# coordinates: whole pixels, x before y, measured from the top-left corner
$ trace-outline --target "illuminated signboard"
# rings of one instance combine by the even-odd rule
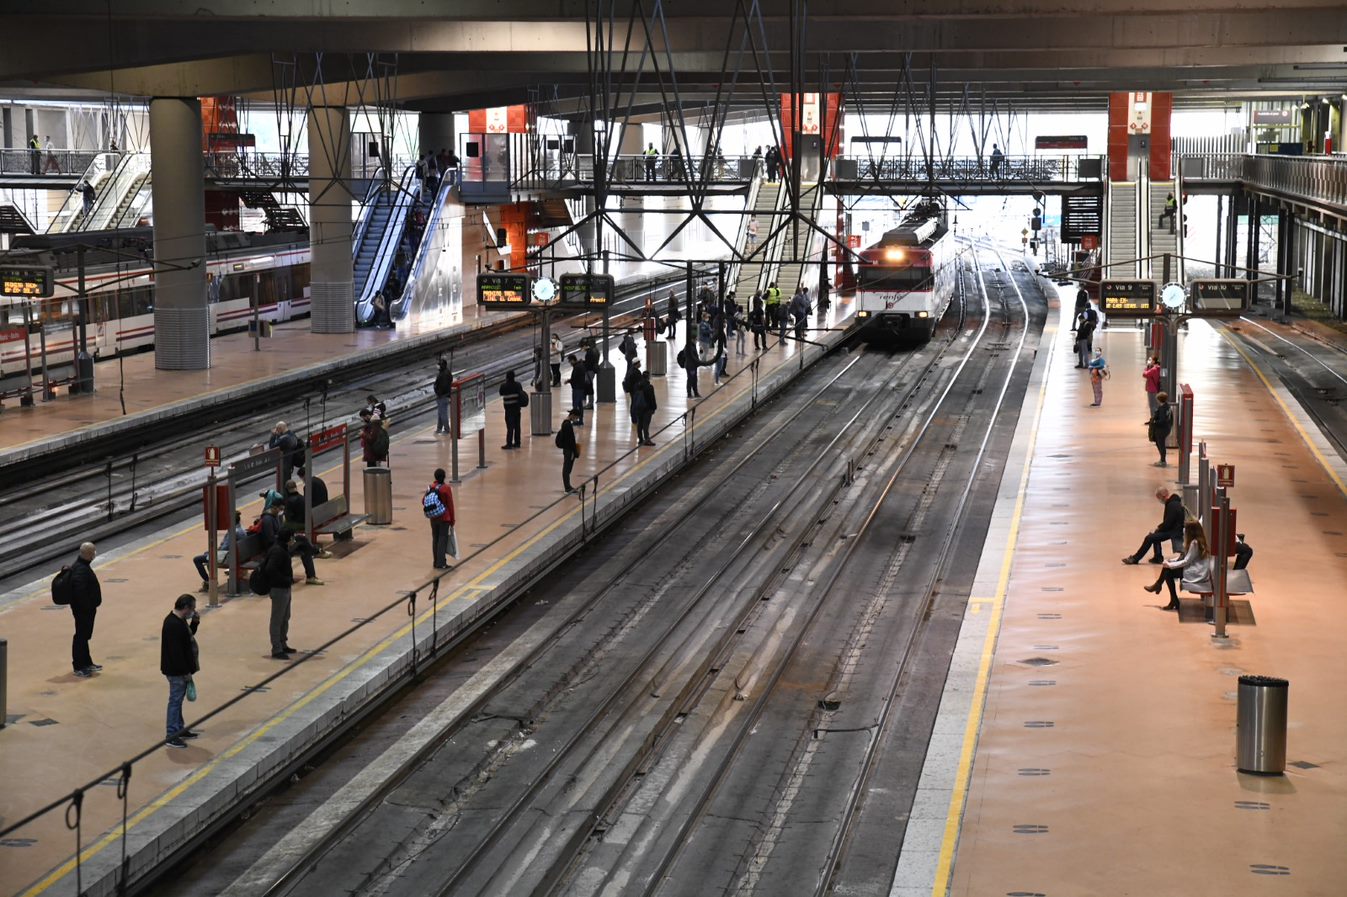
[[[1149,280],[1103,280],[1100,285],[1100,308],[1106,315],[1118,317],[1137,316],[1151,316],[1156,311],[1157,287],[1156,282]]]
[[[50,298],[54,292],[54,285],[51,268],[42,267],[0,267],[0,296],[7,297],[40,298]]]
[[[477,276],[477,300],[479,305],[490,310],[509,310],[527,307],[531,303],[530,282],[529,276],[524,274],[482,273]]]
[[[1243,279],[1201,279],[1192,281],[1189,296],[1194,312],[1199,315],[1239,315],[1249,307],[1250,293],[1250,282]]]
[[[606,306],[612,301],[615,289],[614,279],[612,275],[600,274],[563,274],[560,279],[560,292],[558,305],[563,308],[579,309],[592,308],[600,309]]]

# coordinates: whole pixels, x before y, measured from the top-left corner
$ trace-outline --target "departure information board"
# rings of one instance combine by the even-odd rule
[[[1103,280],[1100,285],[1100,308],[1107,316],[1122,317],[1152,316],[1156,310],[1157,292],[1157,284],[1150,280],[1128,279],[1130,280]]]
[[[1197,315],[1237,315],[1243,313],[1250,305],[1250,281],[1242,279],[1199,279],[1191,282],[1189,294],[1191,306]]]
[[[563,274],[560,279],[559,307],[577,309],[593,308],[600,309],[606,306],[612,301],[615,289],[615,283],[612,275],[602,274]]]
[[[477,300],[479,305],[489,310],[510,310],[524,308],[531,304],[530,279],[526,274],[482,273],[477,276]]]
[[[6,297],[41,298],[50,298],[54,292],[54,286],[51,269],[44,267],[6,267],[0,267],[0,296]]]

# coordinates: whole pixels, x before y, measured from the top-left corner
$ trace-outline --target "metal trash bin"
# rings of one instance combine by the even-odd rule
[[[390,525],[392,521],[391,469],[384,467],[366,467],[364,471],[363,487],[364,493],[364,510],[367,518],[365,522],[374,525]]]
[[[1237,736],[1237,768],[1241,772],[1263,775],[1278,775],[1284,772],[1286,760],[1287,707],[1289,684],[1287,680],[1268,676],[1246,675],[1238,679]]]
[[[531,395],[530,403],[531,435],[549,435],[553,432],[551,419],[552,411],[552,393],[540,393],[536,392]]]
[[[664,341],[652,341],[646,343],[646,371],[653,377],[667,376],[668,360],[668,343]]]

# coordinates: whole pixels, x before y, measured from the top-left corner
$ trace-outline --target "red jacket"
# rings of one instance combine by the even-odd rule
[[[455,525],[455,511],[452,491],[450,486],[446,482],[441,484],[432,484],[432,488],[436,490],[441,500],[445,507],[445,512],[438,517],[433,519],[448,523],[450,526]]]
[[[1159,366],[1153,366],[1143,371],[1143,377],[1145,381],[1145,391],[1149,393],[1157,393],[1160,391],[1161,369]]]

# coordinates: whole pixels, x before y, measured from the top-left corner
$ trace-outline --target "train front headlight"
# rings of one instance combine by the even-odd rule
[[[923,310],[917,312],[916,316],[919,318],[925,318],[929,317],[929,312]]]
[[[857,313],[857,318],[867,318],[871,315],[869,311],[862,310]]]
[[[884,256],[885,260],[889,262],[902,262],[905,258],[905,251],[901,248],[893,248],[885,249]]]

